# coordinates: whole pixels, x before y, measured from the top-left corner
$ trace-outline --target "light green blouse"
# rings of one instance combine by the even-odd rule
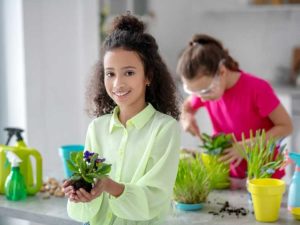
[[[99,153],[101,156],[106,158],[106,163],[112,164],[112,168],[109,176],[114,180],[125,185],[124,192],[117,198],[104,193],[89,203],[75,203],[68,200],[67,210],[70,217],[78,221],[85,222],[89,221],[91,225],[147,225],[160,224],[169,208],[178,165],[180,142],[180,130],[177,121],[171,117],[155,110],[150,103],[148,106],[134,117],[127,121],[126,127],[121,124],[118,118],[119,109],[117,106],[112,114],[104,115],[92,121],[88,128],[85,149]]]

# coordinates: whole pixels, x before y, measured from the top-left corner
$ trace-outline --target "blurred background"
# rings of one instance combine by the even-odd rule
[[[224,1],[212,0],[85,0],[0,0],[0,143],[4,143],[7,137],[2,128],[9,126],[25,128],[25,139],[29,145],[39,150],[44,160],[43,168],[45,176],[63,177],[63,170],[61,160],[58,154],[58,149],[61,145],[72,144],[84,144],[86,129],[91,119],[85,114],[85,93],[87,81],[99,56],[101,43],[106,34],[106,28],[113,17],[128,10],[141,17],[147,25],[149,32],[156,38],[162,55],[178,83],[179,90],[182,98],[186,97],[182,92],[180,83],[175,71],[178,55],[195,33],[207,33],[220,39],[231,54],[240,64],[242,69],[270,81],[293,119],[295,132],[287,141],[291,151],[300,151],[300,82],[299,78],[300,16],[300,1],[282,0],[257,1],[251,0],[228,0]],[[207,132],[212,131],[205,112],[200,112],[198,118],[201,130]],[[197,148],[199,141],[182,132],[183,147]]]

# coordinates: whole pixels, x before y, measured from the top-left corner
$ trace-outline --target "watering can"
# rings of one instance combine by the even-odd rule
[[[9,174],[11,169],[6,156],[6,151],[11,151],[17,155],[22,161],[20,168],[21,174],[24,176],[27,193],[29,195],[33,195],[39,191],[42,185],[42,158],[40,154],[36,149],[27,147],[23,139],[21,134],[24,130],[17,128],[5,128],[4,130],[8,132],[8,137],[7,141],[5,145],[0,145],[0,193],[3,194],[5,193],[4,187],[6,178]],[[9,146],[9,142],[13,136],[16,136],[17,141],[15,146]],[[32,165],[32,161],[31,158],[35,159],[35,165]]]
[[[288,200],[288,210],[292,213],[295,218],[295,219],[300,220],[300,155],[299,153],[291,152],[289,154],[289,159],[291,159],[296,165],[294,175],[293,175],[289,189]]]

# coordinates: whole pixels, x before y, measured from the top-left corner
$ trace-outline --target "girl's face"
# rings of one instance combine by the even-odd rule
[[[144,67],[142,62],[139,56],[136,52],[132,51],[128,51],[123,49],[116,49],[106,52],[103,63],[104,63],[104,82],[106,90],[108,94],[120,108],[120,109],[130,107],[130,109],[135,109],[142,110],[145,106],[145,98],[146,86],[149,82],[145,75],[144,71]]]
[[[199,97],[204,101],[215,100],[219,99],[223,95],[225,88],[223,77],[225,77],[220,74],[215,74],[217,75],[211,76],[197,75],[196,77],[191,80],[185,79],[183,76],[182,78],[184,90],[187,93],[191,95],[195,95]]]

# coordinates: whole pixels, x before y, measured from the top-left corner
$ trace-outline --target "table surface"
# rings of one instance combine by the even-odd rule
[[[244,224],[267,224],[263,223],[257,222],[252,212],[251,206],[248,202],[249,197],[247,191],[239,191],[222,190],[218,191],[214,191],[210,194],[207,202],[202,210],[194,212],[186,212],[178,210],[174,207],[170,209],[170,213],[167,218],[165,225],[193,225],[208,224],[212,225],[219,224],[227,225]],[[26,198],[26,201],[18,202],[7,201],[3,195],[0,198],[0,216],[12,217],[44,224],[74,225],[81,224],[74,221],[68,217],[66,209],[67,199],[63,198],[52,197],[49,199],[43,199],[41,195]],[[286,204],[287,195],[284,195],[281,206],[279,220],[272,224],[280,224],[299,225],[300,221],[295,220],[292,215],[288,212]],[[223,202],[228,201],[231,206],[239,208],[239,207],[243,207],[250,212],[245,216],[240,215],[238,218],[235,214],[222,213],[224,214],[214,215],[208,212],[218,212],[223,206],[219,204]]]
[[[6,200],[5,196],[1,195],[0,198],[0,216],[16,218],[30,221],[43,224],[52,225],[56,224],[59,225],[76,225],[83,224],[72,220],[68,217],[66,208],[67,202],[67,198],[52,197],[52,196],[48,199],[43,199],[41,194],[34,196],[28,196],[25,201],[10,201]]]
[[[239,190],[232,191],[228,190],[221,190],[219,191],[214,191],[209,195],[207,203],[205,203],[204,208],[199,211],[193,212],[184,212],[177,209],[173,207],[165,225],[196,225],[205,224],[214,225],[218,224],[227,225],[239,225],[262,224],[266,225],[266,223],[262,223],[255,220],[255,218],[252,207],[252,204],[249,203],[249,195],[244,189],[243,191]],[[287,191],[283,197],[283,198],[280,210],[279,220],[271,224],[279,224],[300,225],[300,221],[295,220],[292,215],[288,212],[287,207]],[[228,201],[230,205],[235,208],[239,208],[244,207],[249,213],[245,216],[239,215],[238,217],[234,214],[229,215],[228,213],[219,213],[219,215],[214,215],[208,212],[219,212],[222,207],[222,204],[227,201]]]

